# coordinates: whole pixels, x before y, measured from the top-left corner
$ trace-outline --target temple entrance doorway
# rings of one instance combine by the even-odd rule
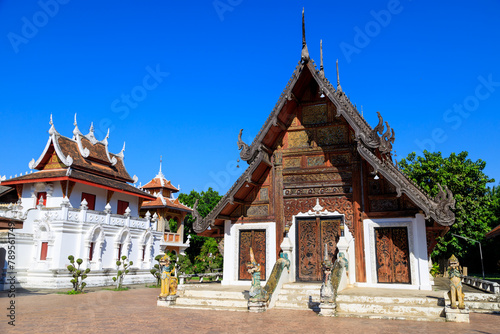
[[[340,236],[340,232],[341,218],[327,217],[310,217],[305,218],[297,218],[296,223],[297,234],[296,261],[297,265],[296,276],[297,281],[310,282],[321,281],[322,275],[321,266],[324,256],[325,246],[326,244],[329,259],[333,262],[336,260],[338,251],[337,246]]]
[[[252,278],[247,269],[247,263],[250,262],[250,246],[252,249],[257,263],[261,265],[261,280],[266,280],[266,230],[254,229],[256,230],[241,230],[239,238],[239,261],[238,280],[251,280]]]
[[[375,244],[376,252],[377,274],[377,283],[394,283],[411,284],[409,253],[408,236],[408,232],[406,227],[389,227],[387,228],[375,228]]]

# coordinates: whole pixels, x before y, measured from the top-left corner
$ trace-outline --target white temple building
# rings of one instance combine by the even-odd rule
[[[108,135],[99,142],[95,137],[92,125],[88,134],[83,135],[77,127],[76,114],[72,139],[56,132],[51,116],[48,141],[40,157],[31,161],[29,167],[38,171],[2,181],[0,185],[15,187],[20,201],[15,204],[0,208],[0,217],[15,222],[23,221],[22,228],[11,231],[0,229],[0,289],[7,289],[6,279],[7,273],[15,275],[18,286],[30,288],[71,288],[70,275],[66,268],[69,263],[68,255],[83,259],[82,268],[92,269],[86,280],[87,286],[112,285],[117,272],[116,260],[124,255],[134,263],[126,277],[123,284],[147,283],[156,281],[149,271],[154,266],[154,257],[160,253],[160,243],[164,237],[157,227],[157,215],[146,212],[144,218],[139,218],[139,210],[143,201],[156,200],[155,196],[132,185],[138,179],[130,177],[124,165],[124,147],[120,153],[114,154],[108,151]],[[14,268],[9,268],[8,246],[15,244],[15,257]]]

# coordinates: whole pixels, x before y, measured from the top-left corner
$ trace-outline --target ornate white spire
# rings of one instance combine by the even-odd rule
[[[320,40],[320,74],[324,75],[323,56],[322,43],[322,40]]]

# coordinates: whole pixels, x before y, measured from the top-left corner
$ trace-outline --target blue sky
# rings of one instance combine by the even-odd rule
[[[48,138],[49,117],[52,112],[57,131],[71,138],[74,113],[78,114],[79,128],[85,133],[93,121],[98,139],[102,139],[110,126],[110,150],[118,153],[126,141],[125,163],[131,175],[136,174],[143,184],[156,175],[161,154],[164,174],[185,192],[206,190],[210,186],[224,194],[246,167],[245,161],[235,168],[239,154],[236,143],[239,130],[244,127],[244,141],[251,142],[273,108],[300,58],[301,44],[301,10],[305,5],[307,41],[311,56],[319,64],[319,40],[323,39],[325,75],[335,82],[335,60],[339,60],[342,87],[372,126],[376,125],[378,110],[396,132],[395,148],[398,160],[413,151],[441,151],[446,157],[452,152],[468,151],[470,158],[486,160],[486,174],[500,182],[500,162],[497,134],[500,127],[500,26],[498,22],[500,2],[492,0],[478,1],[302,1],[211,0],[207,1],[107,1],[55,0],[27,1],[0,0],[0,175],[12,176],[29,171],[28,162],[40,155]]]

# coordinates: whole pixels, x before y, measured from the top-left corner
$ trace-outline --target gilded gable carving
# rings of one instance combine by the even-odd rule
[[[319,129],[318,128],[317,135],[317,141],[318,145],[330,145],[343,144],[347,143],[347,128],[344,126],[335,126]]]
[[[290,148],[294,148],[309,147],[309,137],[306,131],[295,131],[293,132],[289,132],[288,135],[288,139],[289,139],[288,143]]]
[[[300,167],[301,158],[299,157],[295,157],[291,158],[285,158],[284,161],[284,168],[295,168]]]
[[[314,157],[308,157],[307,160],[307,166],[311,167],[320,166],[324,164],[325,160],[324,156],[316,156]]]
[[[304,106],[302,109],[302,124],[305,125],[309,125],[322,124],[327,122],[327,107],[324,103],[323,105],[318,105]]]

